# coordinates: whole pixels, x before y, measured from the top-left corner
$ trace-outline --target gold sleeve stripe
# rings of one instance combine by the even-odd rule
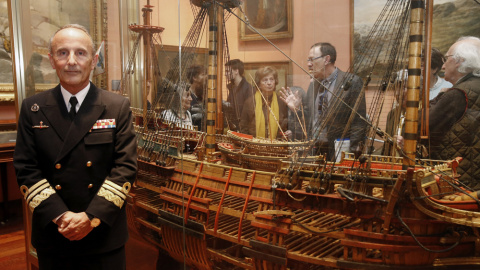
[[[128,193],[130,189],[130,185],[127,185],[127,187],[122,187],[107,179],[105,181],[99,190],[97,194],[97,195],[102,197],[111,202],[120,208],[123,206],[125,198]]]
[[[44,183],[44,184],[40,186],[31,192],[30,191],[29,195],[26,200],[27,204],[36,196],[45,189],[49,188],[50,187],[49,183]]]
[[[42,179],[31,187],[29,188],[23,184],[20,188],[20,190],[25,199],[27,204],[32,212],[39,205],[45,200],[55,193],[55,190],[51,187],[49,183],[46,179]]]
[[[48,198],[53,194],[55,193],[55,191],[50,185],[49,187],[44,189],[36,196],[31,200],[29,204],[28,204],[31,211],[33,212],[36,207],[42,202]]]
[[[122,193],[112,187],[108,185],[104,184],[103,186],[102,184],[102,188],[104,188],[108,190],[118,196],[122,199],[125,200],[126,198],[126,196]]]
[[[42,179],[31,187],[29,189],[27,186],[23,185],[20,187],[20,191],[21,191],[24,197],[26,200],[30,193],[34,192],[38,187],[43,185],[49,182],[45,179]]]
[[[108,201],[113,203],[115,205],[120,208],[123,206],[124,200],[119,197],[112,192],[108,190],[102,186],[99,190],[97,194],[98,196],[103,197]]]
[[[115,189],[125,194],[126,195],[128,194],[129,188],[124,189],[123,187],[118,185],[111,181],[107,179],[106,179],[104,183],[105,186],[105,184],[110,186]],[[131,184],[127,182],[129,186]],[[125,187],[125,184],[124,185]]]

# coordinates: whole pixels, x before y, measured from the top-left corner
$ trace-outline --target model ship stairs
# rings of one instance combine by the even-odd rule
[[[191,216],[189,211],[195,211],[204,213],[207,217],[203,219],[208,220],[209,210],[216,211],[219,207],[228,206],[224,207],[245,213],[247,208],[259,202],[273,203],[271,191],[271,183],[273,175],[268,173],[258,173],[246,170],[233,170],[229,167],[217,165],[214,166],[194,161],[180,160],[169,181],[166,186],[158,187],[161,198],[172,204],[179,206],[185,205],[186,221]]]
[[[146,170],[139,170],[137,173],[137,177],[135,185],[155,191],[160,193],[160,187],[165,186],[167,182],[167,177],[172,174],[172,169],[164,168],[158,168],[152,164],[148,164],[150,169]],[[139,167],[145,165],[138,161]],[[156,168],[150,168],[154,166]]]
[[[215,223],[214,220],[210,220],[209,224],[206,228],[206,233],[209,235],[214,236],[232,243],[243,245],[241,246],[249,245],[249,240],[255,235],[256,231],[255,227],[252,226],[250,220],[245,220],[240,223],[240,218],[223,214],[220,214],[218,218],[218,223]],[[217,224],[215,226],[211,224]]]
[[[297,233],[293,233],[284,240],[288,251],[287,256],[288,259],[310,263],[316,265],[323,265],[332,267],[336,267],[336,261],[343,256],[343,252],[344,248],[341,244],[341,240],[339,239],[316,235],[308,235]]]

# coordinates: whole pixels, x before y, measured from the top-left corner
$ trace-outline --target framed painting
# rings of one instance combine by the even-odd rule
[[[473,36],[480,37],[480,28],[478,27],[480,23],[480,17],[477,15],[480,14],[480,1],[447,0],[435,0],[432,26],[433,30],[432,37],[432,47],[435,47],[445,54],[453,43],[460,37],[465,36]]]
[[[170,80],[177,81],[178,79],[178,73],[175,71],[178,71],[179,67],[174,65],[179,65],[178,59],[179,55],[179,46],[167,45],[156,45],[156,54],[160,71],[160,75],[162,78],[169,77]],[[182,62],[186,63],[187,66],[182,67],[184,76],[188,67],[195,65],[208,66],[208,49],[204,48],[194,47],[196,48],[188,47],[182,47]],[[149,95],[148,100],[151,101],[156,99],[156,92],[154,91]]]
[[[243,20],[249,22],[251,26],[247,26],[244,22],[240,21],[239,24],[240,41],[258,40],[262,40],[262,35],[269,39],[289,38],[293,38],[293,7],[292,0],[249,0],[242,3],[244,14],[240,10],[240,15]],[[252,27],[258,31],[258,33],[252,29]]]
[[[156,45],[156,52],[158,60],[160,72],[162,77],[166,76],[169,69],[174,68],[170,65],[172,65],[174,58],[178,57],[179,51],[179,46],[167,45]],[[202,65],[207,66],[208,54],[208,48],[182,48],[182,51],[194,51],[194,56],[192,61],[189,65]]]
[[[453,43],[461,36],[480,36],[480,28],[478,27],[480,20],[478,14],[480,14],[480,5],[474,1],[452,0],[435,0],[433,12],[432,33],[432,47],[438,48],[441,52],[445,54]],[[360,49],[355,46],[360,44],[360,40],[365,37],[373,26],[376,20],[386,3],[386,0],[354,0],[354,19],[353,34],[354,40],[352,49],[354,53]],[[451,20],[444,18],[456,18]]]
[[[0,20],[1,24],[0,29],[0,102],[14,102],[14,95],[12,59],[12,55],[11,42],[8,11],[7,0],[0,0]]]
[[[70,2],[54,0],[34,1],[30,0],[29,3],[31,7],[28,11],[23,11],[23,16],[27,16],[31,19],[25,21],[22,30],[23,39],[32,44],[24,47],[24,56],[28,61],[25,70],[25,86],[26,96],[49,89],[58,83],[58,78],[55,71],[51,66],[48,57],[48,46],[50,37],[61,27],[67,24],[79,24],[85,27],[92,37],[96,49],[98,49],[102,42],[107,43],[107,7],[106,0],[81,0]],[[99,87],[106,89],[108,88],[108,63],[106,47],[102,50],[103,68],[103,72],[92,77],[92,81]]]
[[[262,67],[269,66],[273,67],[277,70],[279,82],[277,86],[277,92],[282,87],[291,86],[291,81],[292,67],[291,62],[255,62],[253,63],[244,63],[244,75],[247,81],[256,89],[256,86],[254,82],[255,74],[258,69]]]

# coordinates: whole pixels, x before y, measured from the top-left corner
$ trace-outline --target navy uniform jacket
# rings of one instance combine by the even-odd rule
[[[125,206],[124,202],[136,175],[136,144],[129,101],[122,96],[102,90],[92,84],[73,122],[69,118],[59,85],[52,89],[28,98],[23,101],[18,124],[17,140],[14,156],[14,164],[17,174],[17,181],[29,207],[32,212],[32,243],[34,247],[45,252],[87,254],[109,251],[123,246],[128,238]],[[101,224],[80,241],[70,241],[58,232],[57,225],[51,221],[66,211],[79,212],[83,211],[100,219]],[[105,128],[100,128],[101,124],[111,124]]]

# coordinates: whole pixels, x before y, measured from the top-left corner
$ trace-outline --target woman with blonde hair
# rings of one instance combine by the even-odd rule
[[[278,84],[278,74],[275,68],[268,65],[257,70],[255,74],[255,87],[257,90],[254,95],[245,101],[240,124],[241,132],[258,137],[270,139],[284,138],[284,140],[289,133],[285,134],[288,122],[287,117],[287,108],[284,102],[280,102],[280,99],[276,92],[276,88]]]

